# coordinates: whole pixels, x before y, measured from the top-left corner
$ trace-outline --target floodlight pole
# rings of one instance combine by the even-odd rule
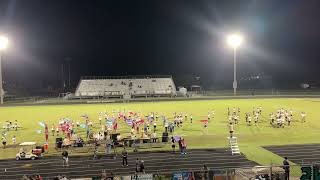
[[[2,106],[3,102],[3,93],[4,95],[3,88],[2,73],[2,66],[1,68],[2,60],[1,62],[2,58],[2,54],[0,51],[0,103]]]
[[[234,92],[234,96],[236,96],[237,90],[237,85],[236,70],[236,57],[237,51],[236,47],[233,48],[234,50],[233,56],[234,54],[233,58],[234,62],[234,77],[233,86]]]

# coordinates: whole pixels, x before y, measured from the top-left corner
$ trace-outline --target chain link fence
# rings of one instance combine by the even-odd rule
[[[296,165],[291,165],[288,169],[290,171],[286,171],[284,167],[279,165],[265,166],[246,167],[242,168],[218,169],[208,169],[206,170],[202,169],[184,170],[173,172],[164,172],[144,173],[140,173],[132,175],[119,176],[114,174],[109,174],[104,170],[102,175],[92,178],[97,180],[110,179],[117,179],[146,180],[204,180],[290,180],[316,180],[320,178],[319,168],[320,166],[316,164],[307,164],[302,166]]]
[[[290,180],[316,180],[320,179],[319,164],[306,164],[301,166],[295,165],[291,165],[288,172],[283,166],[276,165],[268,166],[260,166],[239,168],[219,169],[187,169],[173,172],[169,171],[148,172],[148,171],[142,173],[128,174],[119,174],[115,171],[110,171],[106,169],[101,170],[101,174],[92,175],[92,177],[80,178],[74,178],[74,180],[90,180],[88,179],[97,180],[162,180]],[[24,179],[28,180],[28,176],[24,176]],[[62,175],[61,177],[67,177]],[[44,176],[43,179],[47,179]]]

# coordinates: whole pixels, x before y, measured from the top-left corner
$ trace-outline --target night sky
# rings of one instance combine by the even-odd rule
[[[238,52],[238,72],[239,78],[245,78],[252,75],[271,76],[273,82],[281,83],[319,81],[320,73],[318,69],[320,65],[320,0],[314,0],[200,0],[129,0],[125,1],[65,0],[39,0],[9,1],[1,0],[0,5],[0,31],[9,37],[10,46],[3,56],[4,81],[17,83],[22,86],[38,88],[49,86],[57,87],[61,85],[61,63],[66,64],[66,60],[70,59],[72,86],[76,86],[81,76],[157,74],[171,74],[179,80],[187,77],[198,76],[205,82],[217,85],[221,82],[226,82],[231,86],[233,71],[232,50],[226,45],[225,36],[231,32],[241,32],[245,37],[245,42]]]

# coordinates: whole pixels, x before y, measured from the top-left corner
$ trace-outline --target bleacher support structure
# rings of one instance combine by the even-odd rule
[[[169,97],[176,96],[176,88],[172,76],[121,76],[87,77],[82,77],[75,92],[75,96],[81,98],[93,98],[97,97],[114,98],[122,98],[129,99],[127,98],[146,97]]]

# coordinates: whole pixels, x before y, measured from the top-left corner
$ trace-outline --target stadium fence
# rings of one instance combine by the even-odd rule
[[[126,174],[117,174],[117,169],[101,169],[99,174],[94,174],[88,170],[88,176],[81,178],[71,178],[75,180],[86,179],[98,180],[111,179],[152,180],[181,180],[179,179],[188,180],[207,180],[211,179],[224,180],[285,180],[286,175],[283,166],[275,165],[271,165],[269,166],[263,166],[247,167],[239,168],[217,169],[210,169],[204,170],[203,168],[193,169],[183,169],[176,171],[169,171],[149,172],[146,168],[146,172],[142,173]],[[291,180],[316,180],[320,178],[319,168],[319,164],[308,164],[300,166],[296,165],[290,165],[290,171],[289,176]],[[58,175],[52,176],[48,176],[48,175],[43,178],[54,178]],[[62,173],[58,176],[67,176]],[[73,169],[73,172],[76,173],[76,169]],[[82,173],[85,173],[85,170],[81,170]],[[31,176],[29,175],[20,175],[23,176]]]

